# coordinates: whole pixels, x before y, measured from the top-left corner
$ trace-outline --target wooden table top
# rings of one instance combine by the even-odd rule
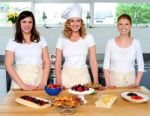
[[[75,113],[71,115],[76,116],[99,116],[97,115],[104,116],[150,116],[150,99],[148,102],[142,103],[132,103],[128,101],[125,100],[120,96],[122,92],[128,91],[132,92],[133,91],[143,93],[149,96],[150,98],[150,91],[144,87],[140,87],[140,89],[133,89],[121,88],[111,89],[107,89],[103,91],[97,91],[97,94],[91,95],[86,95],[85,98],[87,100],[87,104],[84,104],[78,107],[77,108]],[[37,91],[28,91],[16,90],[12,90],[10,91],[9,91],[4,100],[0,105],[0,115],[2,116],[6,115],[11,116],[15,116],[20,114],[23,115],[27,116],[28,115],[43,115],[41,116],[47,115],[58,116],[62,115],[57,108],[53,106],[43,109],[36,109],[27,107],[19,104],[15,102],[15,98],[23,95],[27,95],[36,96],[46,99],[50,100],[54,99],[55,96],[50,96],[46,94],[43,90]],[[104,94],[110,94],[117,95],[118,97],[117,101],[113,104],[111,108],[104,108],[96,107],[95,104],[96,101],[99,96]],[[69,93],[65,90],[63,90],[59,95],[59,96],[64,95],[72,95]]]

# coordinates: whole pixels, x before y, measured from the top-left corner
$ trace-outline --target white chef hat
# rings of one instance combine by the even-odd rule
[[[70,6],[64,11],[63,12],[61,15],[62,18],[67,19],[68,19],[72,17],[77,17],[82,18],[82,7],[78,4],[76,3]]]

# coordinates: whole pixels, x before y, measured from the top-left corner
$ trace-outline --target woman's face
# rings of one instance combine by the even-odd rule
[[[130,31],[131,27],[131,24],[129,20],[124,18],[121,18],[118,22],[118,30],[121,36],[122,35],[128,35]]]
[[[27,17],[23,19],[22,19],[20,23],[21,27],[22,33],[27,34],[31,33],[32,28],[33,26],[33,22],[32,17]]]
[[[78,32],[80,30],[81,26],[81,19],[79,18],[73,17],[75,18],[70,18],[70,27],[73,32]]]

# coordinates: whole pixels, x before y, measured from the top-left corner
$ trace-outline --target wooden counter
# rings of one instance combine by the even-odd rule
[[[76,113],[72,114],[74,116],[117,116],[150,116],[150,99],[148,102],[139,104],[131,103],[123,99],[120,95],[122,92],[129,91],[134,91],[146,94],[147,95],[150,97],[150,91],[149,91],[144,87],[139,88],[141,89],[131,89],[121,88],[113,89],[109,89],[102,91],[98,91],[97,94],[91,95],[86,95],[86,97],[85,97],[88,102],[89,103],[80,106],[76,109]],[[46,115],[57,116],[62,115],[57,108],[53,106],[48,108],[42,109],[35,109],[24,106],[19,104],[14,101],[16,97],[18,97],[24,95],[29,95],[41,97],[46,99],[51,100],[55,97],[51,96],[49,96],[43,91],[28,91],[14,90],[9,91],[9,92],[0,106],[0,115],[2,116],[6,115],[11,116],[19,115],[20,114],[21,116],[23,115],[27,116],[28,115],[39,115],[43,116]],[[103,94],[113,94],[118,96],[118,98],[111,108],[99,108],[95,107],[95,102],[100,95],[102,95]],[[68,92],[64,90],[58,95],[69,95],[69,93]]]

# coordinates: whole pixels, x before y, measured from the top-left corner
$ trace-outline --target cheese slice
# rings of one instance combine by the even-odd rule
[[[44,99],[37,97],[33,96],[29,96],[25,95],[27,96],[22,96],[15,99],[16,102],[23,105],[33,108],[38,108],[39,109],[46,108],[50,106],[51,106],[51,102],[45,99]],[[24,99],[24,97],[28,97],[29,99]],[[35,101],[37,101],[41,103],[37,103]],[[31,100],[32,99],[34,99],[34,101]]]
[[[117,100],[117,96],[113,95],[101,95],[99,99],[95,102],[96,107],[102,107],[107,108],[111,108],[112,104]]]

